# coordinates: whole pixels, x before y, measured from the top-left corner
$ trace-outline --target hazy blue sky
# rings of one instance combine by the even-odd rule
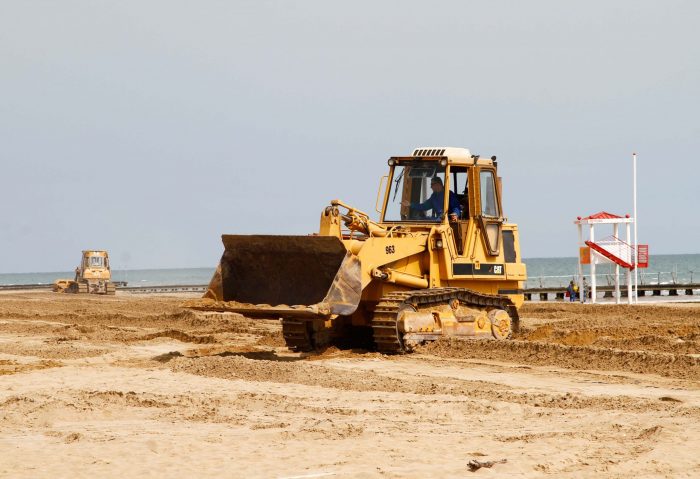
[[[0,1],[0,273],[72,269],[84,248],[108,248],[117,268],[214,266],[221,253],[220,233],[308,233],[317,229],[320,211],[333,197],[372,211],[379,177],[385,172],[387,158],[422,145],[464,146],[481,155],[498,155],[507,217],[520,225],[524,257],[576,255],[575,216],[603,210],[631,213],[631,152],[639,152],[640,241],[651,243],[651,253],[700,253],[698,224],[700,123],[700,1],[514,1],[452,2],[368,1],[60,1]]]

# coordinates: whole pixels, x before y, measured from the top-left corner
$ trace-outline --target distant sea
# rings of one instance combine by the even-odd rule
[[[700,254],[685,254],[683,255],[650,255],[648,268],[638,270],[639,284],[668,284],[677,283],[700,282]],[[578,259],[574,257],[566,258],[535,258],[525,259],[528,277],[527,287],[567,285],[578,273]],[[597,264],[596,269],[597,284],[614,284],[614,264]],[[590,266],[583,265],[583,274],[590,279]],[[625,270],[620,268],[621,283],[624,284]]]
[[[113,281],[126,281],[129,286],[152,286],[175,285],[197,285],[208,284],[215,268],[183,268],[179,269],[152,269],[130,270],[113,270]],[[60,278],[74,278],[74,271],[66,272],[22,273],[0,274],[0,285],[27,284],[50,284]]]
[[[649,268],[640,270],[640,284],[700,282],[700,254],[690,254],[686,255],[651,255]],[[115,281],[127,281],[129,286],[196,285],[208,284],[215,268],[183,268],[174,269],[114,270],[113,275]],[[566,285],[577,273],[577,257],[568,258],[535,258],[525,259],[528,275],[527,287]],[[72,278],[74,274],[70,272],[20,273],[0,274],[0,285],[31,284],[51,284],[55,280],[61,278]],[[597,265],[597,284],[612,284],[614,271],[613,265]],[[584,265],[584,275],[590,277],[589,268]],[[624,285],[624,272],[621,268],[621,280]]]

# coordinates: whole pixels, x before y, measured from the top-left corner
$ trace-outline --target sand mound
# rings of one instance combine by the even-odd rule
[[[700,358],[687,355],[681,355],[643,351],[630,351],[581,346],[571,346],[541,342],[515,341],[479,341],[445,338],[419,348],[420,352],[447,358],[477,358],[580,369],[609,370],[627,371],[645,374],[658,374],[664,376],[696,380],[700,380]]]

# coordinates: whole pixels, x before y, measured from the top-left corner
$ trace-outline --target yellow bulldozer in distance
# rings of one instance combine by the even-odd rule
[[[496,157],[482,158],[463,148],[433,147],[415,149],[410,155],[389,158],[389,174],[381,178],[376,207],[381,219],[373,222],[369,215],[336,199],[322,211],[318,235],[303,236],[223,235],[224,253],[204,297],[184,304],[197,310],[238,312],[250,317],[281,317],[284,338],[290,350],[305,351],[323,348],[332,343],[363,346],[373,343],[379,352],[409,352],[415,345],[447,336],[506,340],[518,326],[518,309],[522,304],[526,268],[520,259],[518,225],[506,222],[501,203],[501,179],[498,174]]]
[[[109,259],[107,251],[99,250],[84,250],[82,253],[82,259],[80,264],[75,270],[75,275],[74,279],[59,279],[54,282],[53,287],[53,292],[104,294],[114,295],[116,291],[115,285],[111,280],[111,271],[109,263]]]

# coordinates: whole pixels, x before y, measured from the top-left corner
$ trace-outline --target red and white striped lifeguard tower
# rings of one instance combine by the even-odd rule
[[[578,217],[574,223],[578,226],[579,245],[578,282],[582,300],[584,292],[583,279],[583,264],[590,264],[591,286],[591,302],[596,303],[596,264],[605,263],[615,264],[615,275],[614,279],[616,303],[620,304],[620,290],[619,277],[620,267],[625,268],[626,276],[628,303],[632,304],[633,300],[632,277],[632,271],[639,267],[648,267],[648,245],[638,245],[639,254],[635,254],[635,249],[632,244],[631,233],[631,225],[635,221],[629,214],[624,217],[603,211],[586,217]],[[595,225],[613,225],[613,234],[596,241]],[[622,224],[626,225],[626,240],[621,240],[619,234],[619,226]],[[583,225],[589,225],[589,232],[588,239],[584,241],[583,232]]]

